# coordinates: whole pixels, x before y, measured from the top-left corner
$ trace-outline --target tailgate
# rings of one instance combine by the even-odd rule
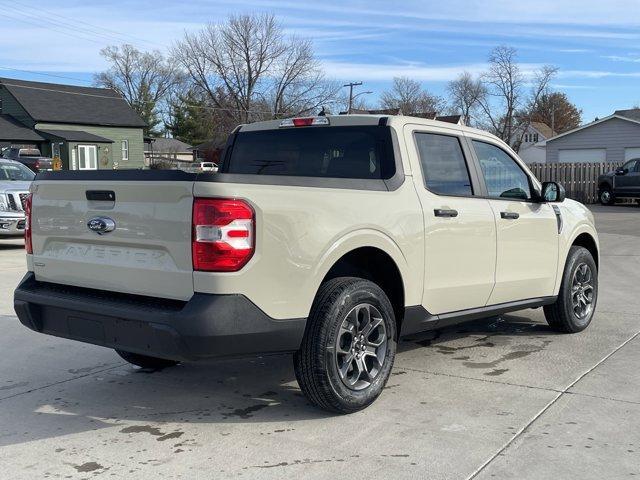
[[[191,228],[193,176],[182,172],[142,171],[127,173],[121,172],[91,172],[88,176],[82,172],[55,172],[39,175],[33,185],[32,219],[33,269],[37,280],[133,294],[187,300],[193,295],[191,244]],[[111,225],[111,220],[115,225],[112,231],[99,232],[102,226]],[[94,230],[88,228],[91,220]]]

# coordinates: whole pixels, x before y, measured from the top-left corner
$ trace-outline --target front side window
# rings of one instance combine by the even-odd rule
[[[128,161],[129,157],[129,149],[128,140],[124,140],[121,142],[122,156],[122,160],[124,161]]]
[[[440,195],[473,196],[473,191],[469,174],[459,139],[453,136],[425,133],[416,133],[415,137],[419,153],[425,186],[432,192]]]
[[[636,163],[640,163],[635,159],[633,160],[632,160],[623,165],[623,169],[628,171],[629,172],[633,172],[636,167]]]
[[[489,197],[495,198],[528,200],[532,198],[530,185],[528,176],[520,167],[513,158],[500,148],[491,144],[479,141],[473,140],[473,146],[481,167]]]

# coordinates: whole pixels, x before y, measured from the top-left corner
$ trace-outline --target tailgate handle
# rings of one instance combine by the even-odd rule
[[[90,201],[106,201],[115,202],[116,198],[114,191],[104,190],[86,190],[86,199]]]

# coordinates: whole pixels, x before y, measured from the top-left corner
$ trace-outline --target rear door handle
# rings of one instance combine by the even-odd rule
[[[514,220],[519,218],[519,214],[515,212],[512,212],[504,211],[500,213],[502,219],[512,219]]]
[[[434,209],[434,215],[437,217],[457,217],[458,213],[458,211],[453,209]]]

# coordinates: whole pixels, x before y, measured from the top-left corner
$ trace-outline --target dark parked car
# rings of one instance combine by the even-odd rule
[[[640,199],[640,159],[634,159],[627,162],[621,167],[616,170],[600,175],[598,181],[600,202],[604,205],[610,205],[614,203],[617,198],[633,198]]]
[[[31,169],[32,171],[37,172],[45,170],[52,170],[53,162],[51,158],[42,156],[38,148],[29,148],[11,147],[4,150],[2,157],[4,158],[13,160],[21,163]]]

